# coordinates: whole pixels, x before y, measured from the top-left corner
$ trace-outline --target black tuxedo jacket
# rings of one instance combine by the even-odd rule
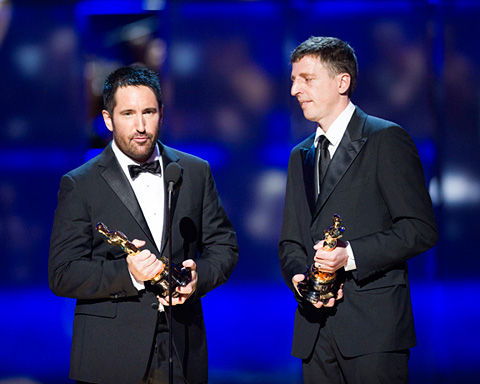
[[[161,250],[157,248],[132,189],[109,145],[100,155],[73,171],[63,176],[61,180],[51,239],[49,261],[49,281],[52,291],[58,295],[77,299],[74,319],[70,377],[77,380],[99,383],[139,383],[146,371],[156,327],[158,302],[153,288],[146,284],[146,290],[138,291],[133,286],[125,258],[126,254],[119,248],[106,243],[102,235],[96,232],[95,227],[100,220],[111,230],[120,230],[131,240],[136,238],[147,241],[144,247],[155,254],[167,257],[165,228]],[[192,259],[197,263],[198,282],[195,294],[182,305],[173,307],[173,335],[175,351],[178,355],[189,383],[207,383],[207,359],[206,338],[200,298],[227,280],[238,260],[238,250],[235,232],[222,206],[208,163],[198,158],[172,149],[159,143],[165,169],[170,162],[177,162],[182,168],[183,179],[181,187],[173,196],[172,235],[173,262],[180,266],[185,259]]]
[[[303,359],[308,358],[312,352],[320,327],[327,321],[331,322],[336,342],[342,354],[349,357],[376,352],[406,349],[416,344],[407,270],[407,260],[433,246],[437,240],[436,224],[419,157],[414,143],[408,134],[396,124],[367,115],[357,108],[326,172],[319,198],[315,204],[313,177],[314,134],[292,149],[289,163],[283,223],[279,245],[279,255],[283,276],[293,292],[292,276],[305,272],[314,259],[314,244],[324,238],[323,230],[333,224],[332,214],[339,214],[346,229],[342,240],[349,240],[353,250],[357,269],[351,272],[339,271],[339,276],[344,282],[344,298],[336,303],[335,308],[316,308],[296,295],[298,305],[295,320],[292,355]]]

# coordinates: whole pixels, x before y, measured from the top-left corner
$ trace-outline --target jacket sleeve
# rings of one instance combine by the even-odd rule
[[[380,137],[375,148],[377,155],[376,165],[377,169],[376,175],[383,199],[379,204],[385,204],[387,208],[391,219],[390,224],[382,231],[350,241],[355,257],[357,269],[357,278],[361,280],[380,273],[429,249],[437,242],[438,235],[431,200],[425,182],[423,171],[417,150],[413,141],[406,131],[396,125],[379,132]]]
[[[58,196],[58,203],[55,215],[50,244],[48,268],[48,275],[50,288],[56,295],[80,299],[104,299],[138,295],[138,291],[134,287],[124,258],[112,255],[109,258],[104,244],[95,244],[93,234],[92,220],[89,208],[75,180],[70,175],[64,175],[61,180]]]
[[[224,209],[215,184],[208,162],[203,161],[204,183],[202,202],[201,225],[201,241],[198,258],[196,259],[198,278],[196,292],[196,296],[202,296],[227,281],[237,263],[239,250],[235,231]]]
[[[297,215],[296,205],[300,202],[295,198],[299,196],[299,189],[303,182],[301,178],[301,172],[297,171],[301,168],[301,160],[298,152],[292,151],[290,156],[287,176],[286,193],[283,215],[282,226],[279,243],[279,257],[282,274],[288,287],[295,293],[297,299],[300,303],[300,298],[293,286],[292,277],[297,274],[305,272],[309,266],[307,250],[305,249],[300,222],[301,219]]]

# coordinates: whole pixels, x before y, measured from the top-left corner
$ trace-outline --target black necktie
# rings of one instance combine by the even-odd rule
[[[317,197],[320,192],[321,185],[330,161],[330,154],[328,149],[329,143],[328,139],[323,135],[319,139],[315,153],[315,162],[314,166],[315,180],[315,189]]]
[[[149,163],[145,163],[141,165],[129,165],[128,167],[130,175],[133,181],[140,173],[144,172],[148,172],[153,174],[157,174],[157,173],[161,174],[161,170],[160,163],[158,160]]]

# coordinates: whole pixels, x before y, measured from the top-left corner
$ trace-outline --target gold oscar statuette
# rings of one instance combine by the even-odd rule
[[[310,302],[314,304],[320,301],[324,303],[328,303],[329,299],[336,296],[339,287],[336,284],[337,276],[336,272],[332,273],[323,272],[313,263],[307,270],[304,275],[305,279],[297,285],[298,290],[301,296]],[[335,214],[333,217],[333,225],[324,230],[324,243],[322,249],[328,252],[332,251],[336,248],[338,239],[342,237],[345,229],[341,224],[341,219],[339,215]]]
[[[105,241],[112,245],[120,247],[123,250],[130,256],[134,256],[141,251],[132,243],[128,239],[125,234],[119,231],[109,231],[106,225],[100,222],[96,226],[96,230],[105,237]],[[180,286],[186,286],[191,280],[191,274],[190,270],[184,268],[180,269],[179,267],[172,263],[172,297],[176,297],[180,294],[175,289]],[[164,264],[162,271],[149,281],[153,285],[161,289],[160,297],[166,297],[169,295],[168,276],[169,272],[168,261],[165,257],[160,257],[159,260]]]

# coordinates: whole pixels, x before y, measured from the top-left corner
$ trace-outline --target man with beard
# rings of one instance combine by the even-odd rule
[[[238,260],[238,249],[235,231],[222,206],[209,165],[206,161],[171,148],[158,141],[163,111],[160,86],[157,75],[153,71],[139,67],[123,67],[109,75],[104,86],[104,122],[113,135],[113,140],[100,155],[62,177],[51,238],[48,273],[51,290],[57,295],[76,299],[71,356],[70,377],[80,383],[168,383],[170,364],[174,383],[208,383],[206,336],[202,313],[201,297],[216,287],[226,282]],[[173,263],[190,271],[191,278],[187,285],[177,287],[171,303],[152,281],[166,266],[158,257],[168,257],[167,236],[167,181],[164,176],[165,170],[171,162],[179,165],[182,186],[173,194],[171,220],[171,246]],[[95,229],[100,221],[113,230],[122,231],[139,251],[133,254],[106,242],[104,236]],[[173,332],[173,361],[169,361],[169,332]],[[173,323],[168,323],[170,309]]]

